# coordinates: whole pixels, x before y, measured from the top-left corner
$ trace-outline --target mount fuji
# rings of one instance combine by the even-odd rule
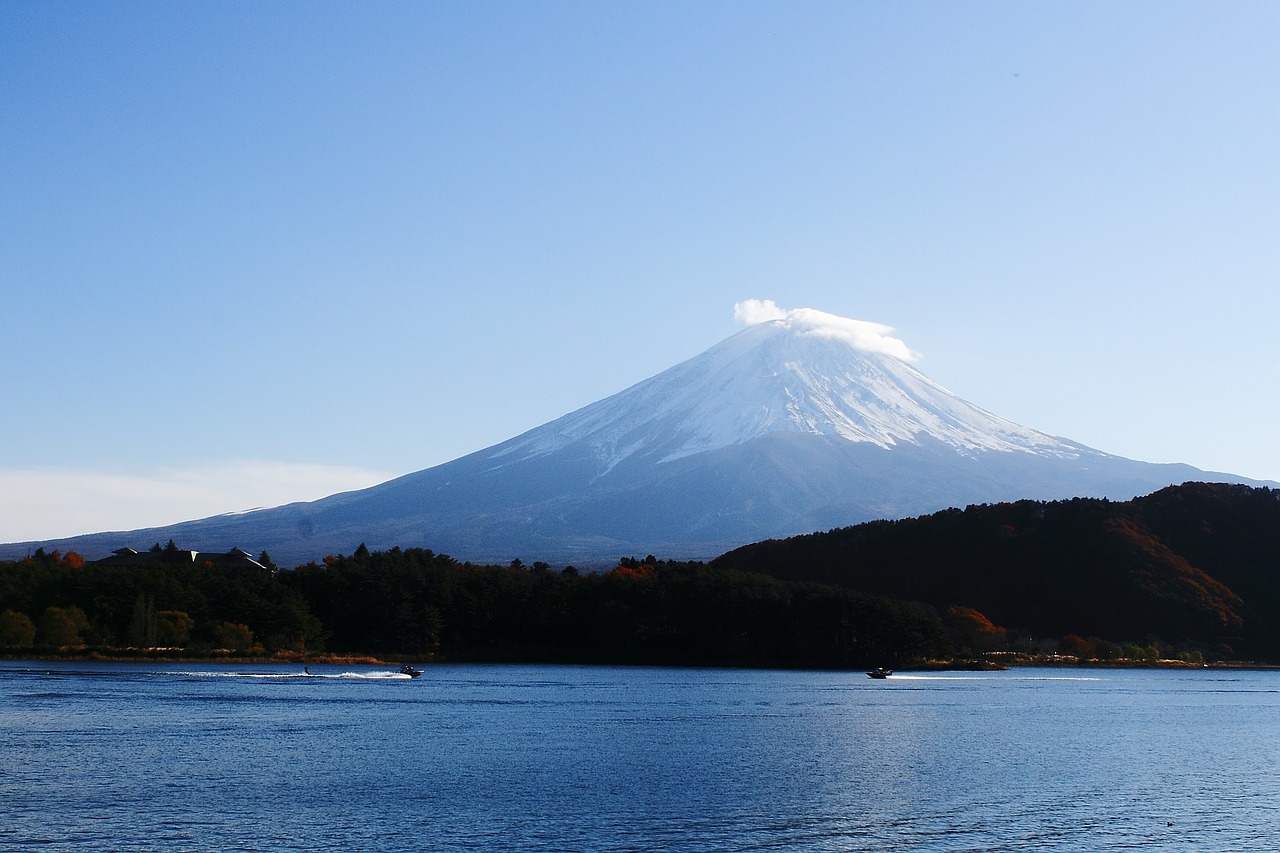
[[[1151,464],[1118,457],[1011,422],[965,401],[933,382],[911,365],[916,356],[884,326],[807,309],[785,310],[753,299],[736,307],[748,327],[712,348],[645,381],[495,446],[376,486],[314,501],[149,529],[0,547],[0,555],[20,556],[36,545],[94,556],[128,544],[138,549],[171,538],[185,548],[222,552],[234,546],[268,550],[282,566],[352,551],[363,541],[371,548],[422,547],[478,562],[505,562],[515,557],[588,565],[630,554],[652,553],[676,559],[712,557],[746,543],[977,503],[1086,497],[1126,499],[1190,479],[1262,484],[1181,464]]]

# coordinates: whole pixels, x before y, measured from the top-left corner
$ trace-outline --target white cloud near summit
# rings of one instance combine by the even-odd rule
[[[901,339],[890,336],[893,328],[882,324],[842,317],[810,308],[784,309],[771,300],[747,299],[734,304],[734,316],[737,321],[747,326],[780,320],[789,327],[800,329],[806,334],[842,340],[856,349],[890,356],[910,363],[920,358]]]

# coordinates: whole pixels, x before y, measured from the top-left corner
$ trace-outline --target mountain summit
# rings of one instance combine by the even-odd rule
[[[1028,452],[1045,456],[1075,456],[1087,450],[988,413],[935,384],[909,364],[916,357],[883,326],[806,309],[783,312],[768,302],[738,304],[738,317],[765,317],[708,351],[624,391],[550,423],[501,446],[503,455],[524,459],[581,444],[590,447],[600,460],[600,476],[628,457],[638,454],[656,463],[741,444],[776,433],[834,437],[887,449],[934,439],[962,454],[983,451]]]
[[[92,555],[127,545],[139,547],[171,538],[187,547],[213,551],[233,546],[268,550],[284,565],[352,551],[363,541],[371,548],[424,547],[474,561],[528,559],[589,564],[628,554],[653,553],[673,558],[708,558],[745,543],[976,503],[1081,497],[1126,499],[1186,480],[1252,481],[1178,465],[1155,465],[1117,457],[1013,423],[964,401],[914,369],[915,354],[885,326],[752,300],[735,307],[746,328],[707,351],[649,379],[493,447],[366,489],[315,501],[126,533],[96,534],[41,544]]]

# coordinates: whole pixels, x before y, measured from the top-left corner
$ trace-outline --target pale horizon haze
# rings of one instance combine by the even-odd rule
[[[1129,458],[1280,481],[1280,334],[1280,6],[1272,3],[770,3],[47,3],[0,4],[0,392],[7,403],[0,447],[0,542],[26,541],[150,526],[327,496],[439,464],[502,441],[654,375],[742,329],[734,307],[750,299],[830,313],[890,328],[923,373],[970,402],[1024,425]]]

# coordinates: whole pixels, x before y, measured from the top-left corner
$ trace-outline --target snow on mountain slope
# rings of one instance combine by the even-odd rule
[[[656,456],[658,463],[741,443],[772,433],[785,432],[834,436],[887,448],[933,438],[961,452],[990,451],[1026,452],[1046,456],[1073,457],[1089,450],[1009,421],[964,401],[924,376],[907,362],[914,357],[902,342],[887,336],[888,328],[807,309],[766,317],[700,355],[610,397],[565,416],[499,446],[493,459],[506,463],[554,453],[578,442],[591,446],[602,475],[632,455]]]

